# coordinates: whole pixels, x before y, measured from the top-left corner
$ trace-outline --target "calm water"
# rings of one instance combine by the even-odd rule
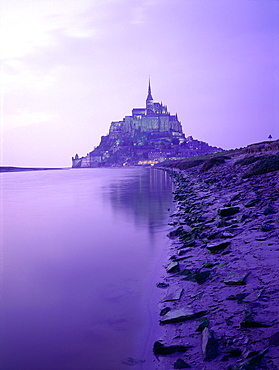
[[[163,273],[161,263],[167,243],[166,239],[168,210],[172,203],[171,190],[171,181],[163,171],[147,168],[110,168],[8,173],[0,174],[1,194],[1,339],[0,368],[6,370],[74,369],[115,370],[130,369],[123,362],[128,357],[146,360],[144,364],[133,368],[150,370],[154,368],[157,360],[152,356],[152,345],[159,334],[157,304],[161,293],[155,284]]]

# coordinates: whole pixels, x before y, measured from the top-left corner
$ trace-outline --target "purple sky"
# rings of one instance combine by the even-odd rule
[[[172,114],[178,113],[185,134],[226,149],[245,146],[251,143],[266,140],[270,133],[274,139],[279,139],[279,21],[279,0],[58,0],[1,0],[0,10],[1,24],[1,164],[19,166],[70,166],[73,154],[85,155],[99,144],[101,135],[107,134],[111,121],[120,120],[135,107],[144,107],[147,93],[148,79],[150,74],[153,99],[166,104]]]

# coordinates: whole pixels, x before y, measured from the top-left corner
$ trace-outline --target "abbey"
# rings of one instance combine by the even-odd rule
[[[115,121],[111,123],[108,136],[102,136],[99,146],[89,153],[84,157],[76,156],[72,158],[72,167],[91,167],[108,166],[131,165],[142,165],[159,163],[167,159],[172,159],[203,154],[210,152],[218,151],[218,148],[208,146],[206,143],[195,140],[190,136],[186,139],[179,120],[177,114],[171,116],[166,106],[153,100],[151,89],[150,80],[149,81],[148,90],[145,108],[133,108],[131,115],[126,116],[120,121]]]
[[[180,138],[180,141],[184,141],[185,137],[182,131],[182,126],[178,119],[177,115],[172,115],[168,112],[167,107],[157,102],[154,102],[151,91],[150,81],[149,80],[148,94],[146,100],[146,108],[133,108],[131,116],[126,116],[122,121],[112,122],[111,124],[109,133],[111,137],[117,138],[121,135],[130,134],[133,138],[138,132],[153,133],[161,133],[161,135],[154,135],[158,137],[171,137],[171,136]]]

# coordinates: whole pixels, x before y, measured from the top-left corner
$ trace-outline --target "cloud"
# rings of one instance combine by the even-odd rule
[[[87,0],[68,0],[65,7],[65,0],[42,0],[38,1],[24,0],[2,0],[1,17],[1,59],[19,58],[36,51],[36,48],[55,44],[55,39],[53,36],[53,31],[59,29],[63,29],[65,33],[72,37],[92,37],[94,34],[94,30],[87,27],[86,20],[83,16],[92,6],[91,1]]]

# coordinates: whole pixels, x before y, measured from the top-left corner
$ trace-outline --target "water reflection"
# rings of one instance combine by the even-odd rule
[[[125,214],[127,218],[132,218],[137,225],[147,225],[151,234],[153,233],[157,225],[161,225],[166,218],[167,211],[170,206],[172,198],[172,183],[170,178],[165,171],[152,168],[140,168],[136,176],[127,179],[124,184],[120,179],[116,179],[109,187],[109,196],[108,198],[111,202],[112,207],[115,213],[115,217],[119,217],[119,213]]]

